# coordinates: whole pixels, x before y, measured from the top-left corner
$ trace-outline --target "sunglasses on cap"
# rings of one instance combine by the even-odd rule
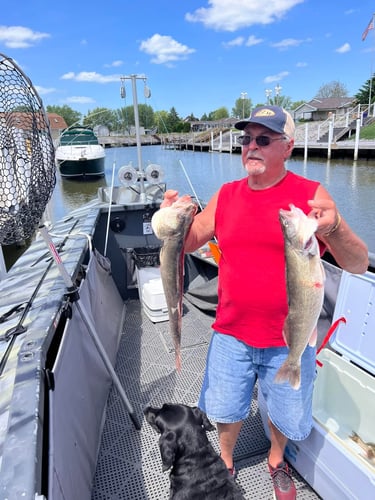
[[[244,146],[249,145],[254,139],[258,147],[265,147],[271,144],[271,142],[281,140],[285,140],[285,136],[274,138],[269,137],[264,135],[257,136],[255,137],[248,135],[242,135],[237,138],[237,142],[241,145]]]

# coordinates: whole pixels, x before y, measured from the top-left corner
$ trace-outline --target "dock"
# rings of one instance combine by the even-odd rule
[[[168,136],[162,135],[145,135],[141,137],[142,146],[162,145],[164,149],[173,150],[186,150],[200,152],[216,152],[232,154],[241,154],[241,147],[232,137],[232,140],[229,132],[222,135],[221,139],[216,138],[212,141],[206,139],[202,141],[193,134],[169,134]],[[335,142],[330,145],[326,142],[318,141],[310,141],[307,145],[297,137],[292,155],[292,157],[322,158],[341,159],[354,159],[356,147],[354,140],[344,140]],[[98,138],[101,145],[106,148],[119,147],[127,147],[136,146],[136,138],[133,136],[102,136]],[[375,159],[375,140],[360,140],[358,146],[358,159],[365,160],[371,160]],[[239,134],[233,134],[234,137]]]

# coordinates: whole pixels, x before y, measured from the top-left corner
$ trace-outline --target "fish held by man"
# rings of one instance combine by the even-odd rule
[[[179,372],[181,369],[181,354],[180,350],[181,340],[182,312],[183,284],[184,242],[196,212],[197,212],[197,206],[188,194],[180,197],[170,206],[164,207],[155,212],[152,218],[151,223],[154,233],[163,243],[160,253],[160,270],[163,287],[168,309],[169,323],[169,327],[175,350],[176,368]]]
[[[319,247],[315,232],[317,228],[317,221],[313,218],[309,217],[300,209],[291,204],[289,211],[280,209],[279,218],[283,234],[284,240],[286,267],[286,279],[288,302],[288,314],[285,321],[283,333],[285,341],[289,349],[288,357],[275,376],[275,382],[280,383],[288,381],[296,391],[300,386],[301,374],[301,357],[310,339],[315,331],[320,312],[322,307],[324,295],[324,272],[320,257]]]

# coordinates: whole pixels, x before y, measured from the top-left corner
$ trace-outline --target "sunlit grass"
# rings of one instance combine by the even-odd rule
[[[375,139],[375,123],[371,123],[370,125],[363,127],[362,128],[360,131],[360,139]]]

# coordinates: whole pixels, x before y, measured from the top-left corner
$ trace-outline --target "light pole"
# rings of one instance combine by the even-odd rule
[[[278,83],[275,87],[275,102],[277,106],[279,104],[278,99],[281,92],[282,88]]]
[[[266,89],[265,92],[267,100],[267,104],[271,103],[270,102],[270,97],[272,94],[272,89]]]
[[[242,106],[242,119],[244,119],[244,103],[247,96],[247,92],[241,92]]]

